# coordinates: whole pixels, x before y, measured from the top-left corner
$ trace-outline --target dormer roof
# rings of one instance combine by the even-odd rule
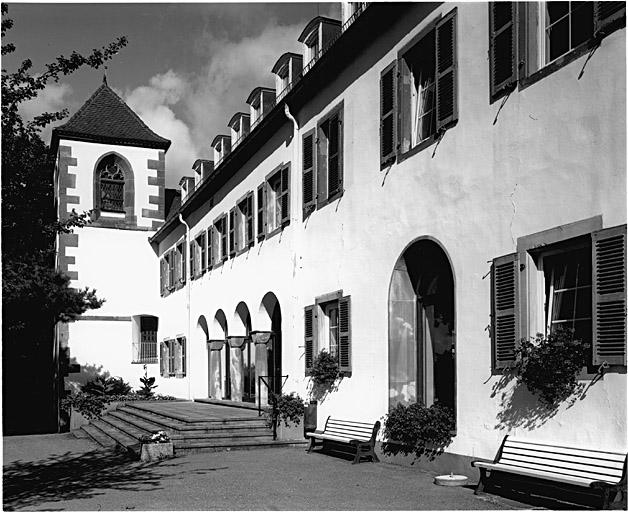
[[[54,128],[52,134],[52,144],[55,145],[61,137],[68,139],[119,145],[130,145],[167,150],[172,142],[158,135],[149,128],[140,118],[104,81],[103,83],[71,118],[64,125]]]
[[[315,27],[322,22],[333,25],[341,26],[341,21],[339,20],[321,16],[317,16],[310,21],[306,26],[297,40],[303,44]]]
[[[232,117],[228,123],[228,127],[232,128],[235,123],[239,122],[239,121],[241,117],[250,117],[250,114],[245,113],[241,112],[236,112]]]
[[[257,96],[261,95],[265,91],[273,94],[273,96],[276,92],[276,90],[272,88],[264,87],[256,87],[250,94],[246,101],[246,103],[250,105],[254,101]]]
[[[222,135],[216,135],[211,144],[211,147],[215,147],[218,143],[218,142],[222,142],[223,139],[230,139],[230,136],[220,134]]]
[[[273,67],[271,72],[276,75],[287,62],[292,58],[302,59],[302,56],[299,54],[291,52],[287,52],[281,55]]]

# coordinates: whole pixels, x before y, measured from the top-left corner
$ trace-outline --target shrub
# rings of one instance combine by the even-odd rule
[[[298,395],[293,392],[287,395],[272,393],[270,399],[272,407],[270,407],[264,411],[267,425],[272,427],[273,421],[281,422],[282,421],[287,428],[291,422],[296,426],[300,424],[305,408],[303,399]]]
[[[126,382],[120,377],[114,377],[109,379],[109,386],[108,393],[111,395],[126,395],[130,393],[132,389],[130,384]]]
[[[340,376],[339,366],[337,361],[337,359],[324,349],[314,358],[310,372],[310,377],[314,385],[320,387],[331,387]]]
[[[82,392],[63,398],[61,402],[61,408],[70,414],[71,409],[73,408],[84,416],[89,420],[100,418],[106,406],[110,401],[110,399],[103,395],[98,395]]]
[[[120,377],[112,377],[98,376],[83,385],[80,389],[84,392],[92,395],[99,396],[126,395],[131,391],[131,386]]]
[[[405,405],[399,403],[385,416],[383,433],[386,440],[382,445],[384,453],[390,455],[395,455],[399,453],[406,455],[413,453],[417,459],[423,455],[434,456],[439,453],[451,442],[452,432],[455,428],[455,423],[452,411],[447,407],[437,403],[429,407],[416,403]]]
[[[555,406],[560,402],[565,400],[575,392],[578,386],[577,377],[587,362],[589,354],[590,344],[574,338],[574,331],[570,329],[560,329],[546,336],[539,333],[535,339],[521,340],[519,346],[515,351],[516,356],[515,367],[518,380],[524,383],[532,393],[538,395],[541,402],[550,407]]]

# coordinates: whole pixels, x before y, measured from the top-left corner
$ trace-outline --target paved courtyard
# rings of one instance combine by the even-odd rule
[[[349,461],[333,456],[314,453],[308,456],[302,448],[281,448],[209,453],[196,453],[156,463],[146,464],[130,460],[125,456],[100,451],[89,441],[75,438],[70,434],[4,437],[4,472],[3,501],[5,510],[252,510],[375,510],[512,509],[531,507],[503,498],[489,495],[475,496],[472,487],[446,488],[432,484],[433,475],[411,468],[382,463],[352,465]]]

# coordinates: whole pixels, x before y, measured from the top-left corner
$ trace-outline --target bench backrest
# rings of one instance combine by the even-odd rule
[[[619,483],[625,471],[626,461],[626,453],[591,450],[572,447],[552,445],[536,441],[532,441],[506,436],[495,461],[503,464],[541,471],[612,483]]]
[[[379,421],[372,423],[334,418],[330,416],[327,420],[324,429],[324,433],[340,437],[344,437],[348,439],[353,439],[361,441],[369,441],[375,437],[380,426],[380,422]]]

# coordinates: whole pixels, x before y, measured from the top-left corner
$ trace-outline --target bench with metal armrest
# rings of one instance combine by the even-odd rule
[[[373,462],[380,462],[375,452],[375,440],[380,427],[380,422],[371,423],[333,418],[330,416],[327,420],[324,429],[320,431],[311,432],[306,435],[310,438],[310,445],[307,451],[309,454],[316,445],[317,440],[322,441],[324,450],[326,442],[336,443],[349,445],[355,447],[355,456],[353,464],[357,464],[362,457],[370,457]]]

